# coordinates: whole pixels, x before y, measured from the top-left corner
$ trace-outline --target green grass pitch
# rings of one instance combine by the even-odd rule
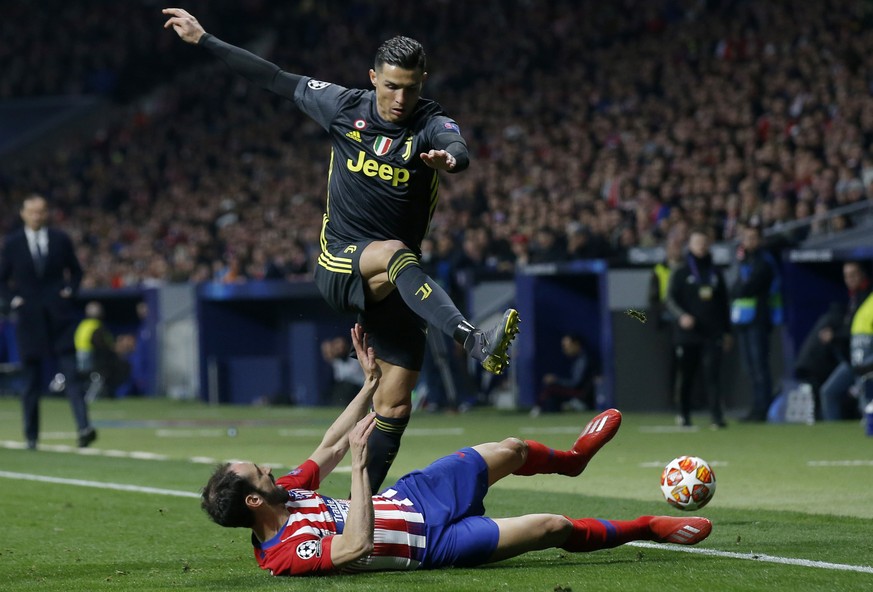
[[[543,551],[482,568],[296,579],[274,578],[256,568],[247,531],[215,527],[199,509],[196,496],[216,460],[242,459],[289,468],[306,457],[339,410],[284,407],[216,407],[158,399],[95,402],[91,412],[100,433],[94,447],[82,453],[75,448],[70,410],[62,399],[44,399],[41,451],[22,450],[19,401],[0,397],[0,590],[30,591],[237,590],[523,591],[782,590],[873,591],[873,441],[857,422],[806,425],[732,425],[724,431],[681,431],[667,415],[626,414],[621,430],[578,478],[548,476],[507,478],[492,489],[485,503],[491,517],[537,512],[622,519],[648,514],[680,514],[663,501],[658,482],[662,466],[676,455],[693,454],[711,462],[719,482],[713,502],[698,513],[714,520],[713,535],[696,547],[637,545],[587,554]],[[533,419],[519,413],[476,410],[460,415],[418,414],[413,418],[389,480],[460,447],[514,435],[566,449],[592,413],[570,413]],[[343,496],[349,491],[348,474],[339,470],[322,487],[328,495]]]

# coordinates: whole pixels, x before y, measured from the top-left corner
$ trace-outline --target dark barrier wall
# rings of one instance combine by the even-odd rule
[[[805,250],[801,249],[788,251],[783,258],[786,298],[786,325],[796,352],[809,332],[820,316],[826,312],[832,302],[846,304],[848,296],[842,275],[842,264],[847,261],[860,261],[865,263],[869,270],[873,261],[873,247],[861,247],[853,249],[819,249]]]
[[[321,340],[339,335],[347,335],[355,316],[336,313],[324,301],[313,282],[256,281],[237,285],[210,283],[197,286],[197,313],[199,337],[201,398],[212,403],[291,403],[305,407],[327,403],[322,396],[330,384],[330,367],[321,360],[320,346]]]
[[[567,332],[581,335],[598,373],[603,377],[597,404],[602,409],[612,405],[614,384],[612,327],[609,317],[607,293],[607,267],[603,260],[569,262],[564,264],[547,264],[530,266],[516,275],[516,302],[522,321],[514,356],[517,365],[518,405],[523,408],[531,408],[535,403],[542,376],[549,372],[566,374],[567,361],[561,352],[560,339]]]

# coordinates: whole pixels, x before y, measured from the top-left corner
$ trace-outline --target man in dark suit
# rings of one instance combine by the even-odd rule
[[[16,321],[16,332],[25,378],[25,387],[22,397],[24,417],[24,432],[28,448],[35,449],[39,430],[39,398],[42,389],[43,363],[56,357],[61,374],[65,377],[65,392],[71,406],[78,430],[78,447],[86,447],[96,439],[96,432],[89,422],[86,405],[76,374],[76,363],[73,337],[77,322],[73,297],[78,289],[82,276],[82,270],[69,236],[61,230],[47,227],[48,207],[46,200],[40,195],[32,195],[24,199],[20,213],[25,227],[10,234],[6,239],[0,263],[0,293],[4,302],[8,304]]]

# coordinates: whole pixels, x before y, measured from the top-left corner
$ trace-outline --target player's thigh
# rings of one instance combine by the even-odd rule
[[[489,486],[512,473],[523,465],[527,446],[521,439],[511,437],[499,442],[492,442],[480,444],[473,447],[479,454],[485,462],[488,468],[488,482]]]

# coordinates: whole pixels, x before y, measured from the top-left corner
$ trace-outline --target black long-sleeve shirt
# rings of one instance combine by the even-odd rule
[[[331,142],[328,195],[324,224],[324,237],[328,244],[344,244],[366,240],[399,240],[418,253],[438,200],[439,172],[425,164],[418,155],[432,149],[447,150],[457,159],[454,173],[463,170],[469,162],[466,145],[457,123],[447,115],[436,102],[421,98],[412,114],[400,123],[385,122],[378,114],[375,91],[352,89],[283,71],[276,65],[209,35],[203,35],[199,44],[214,54],[233,70],[261,87],[291,100],[329,133]],[[328,261],[319,260],[321,265],[331,265]]]

